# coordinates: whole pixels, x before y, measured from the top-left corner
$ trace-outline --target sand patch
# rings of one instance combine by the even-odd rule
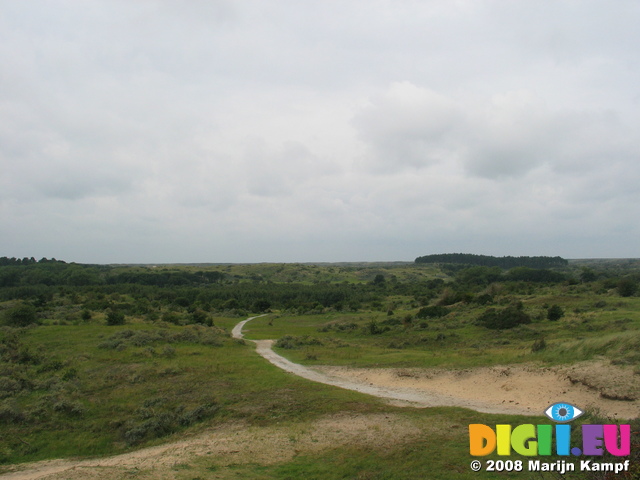
[[[520,410],[529,415],[541,415],[548,406],[559,401],[569,402],[581,408],[598,409],[601,414],[614,418],[635,418],[640,416],[640,375],[634,374],[633,368],[612,365],[606,361],[583,362],[569,367],[542,367],[528,364],[522,365],[498,366],[459,370],[403,368],[368,369],[328,366],[313,368],[318,371],[334,378],[348,379],[350,382],[384,388],[411,391],[451,398],[451,405],[491,405],[509,407],[504,412]]]

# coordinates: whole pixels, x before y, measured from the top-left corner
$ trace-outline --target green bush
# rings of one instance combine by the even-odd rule
[[[380,328],[380,324],[375,320],[371,320],[364,328],[363,326],[363,332],[366,334],[374,335],[378,335],[386,332],[390,330],[390,327],[386,326]]]
[[[180,325],[181,321],[181,316],[174,312],[165,312],[162,316],[162,320],[168,323],[171,323],[176,325]]]
[[[147,439],[163,437],[174,432],[180,428],[190,426],[213,416],[220,408],[215,401],[210,401],[187,411],[185,406],[170,407],[166,405],[168,399],[161,397],[146,401],[136,412],[140,421],[136,423],[130,422],[126,425],[123,436],[128,445],[136,445]]]
[[[117,325],[121,325],[125,324],[125,316],[122,312],[113,310],[110,310],[107,314],[107,325],[113,326]]]
[[[20,382],[16,379],[4,376],[0,376],[0,398],[10,397],[22,390],[22,386]]]
[[[8,310],[4,314],[3,323],[8,326],[17,327],[24,327],[38,323],[35,306],[23,303]]]
[[[439,318],[444,316],[449,313],[448,309],[442,306],[427,306],[422,308],[416,313],[416,317],[421,319],[430,318]]]
[[[191,314],[191,322],[193,323],[211,326],[213,325],[212,320],[204,310],[200,309],[195,309]]]
[[[515,327],[519,325],[531,323],[531,319],[529,315],[524,312],[522,304],[519,302],[502,309],[489,308],[478,317],[477,323],[489,329],[507,329]]]
[[[552,321],[556,321],[563,317],[564,315],[564,311],[559,305],[555,304],[548,308],[547,312],[547,316],[548,320]]]
[[[631,278],[623,278],[618,282],[617,287],[618,292],[620,296],[625,297],[629,297],[635,295],[638,289],[638,282]]]
[[[54,411],[70,416],[78,417],[79,416],[83,416],[86,411],[86,409],[81,403],[72,401],[65,399],[61,399],[54,403],[52,407]]]
[[[275,344],[275,347],[287,349],[296,349],[305,346],[319,346],[324,345],[319,339],[307,336],[297,336],[285,335],[278,340]]]

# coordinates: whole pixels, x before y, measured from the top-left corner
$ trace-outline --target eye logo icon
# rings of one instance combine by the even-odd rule
[[[552,405],[547,408],[544,413],[548,417],[552,420],[559,423],[564,423],[572,421],[581,416],[584,412],[578,408],[568,403],[563,402],[559,402]]]

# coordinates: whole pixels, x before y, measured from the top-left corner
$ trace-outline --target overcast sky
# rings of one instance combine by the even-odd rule
[[[0,256],[54,258],[84,263],[368,261],[411,260],[420,255],[457,252],[497,255],[559,255],[566,258],[640,257],[640,3],[636,0],[464,0],[380,1],[220,0],[192,1],[0,0]]]

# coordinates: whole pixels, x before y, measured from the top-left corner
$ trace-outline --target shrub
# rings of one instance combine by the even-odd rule
[[[107,314],[107,325],[113,326],[117,325],[121,325],[125,324],[125,315],[121,312],[113,310],[110,310]]]
[[[162,350],[161,355],[167,358],[172,358],[176,356],[176,351],[174,347],[170,345],[165,345]]]
[[[13,378],[2,376],[0,379],[0,398],[10,397],[22,390],[22,386],[20,382]]]
[[[179,423],[183,426],[189,426],[204,419],[213,415],[220,407],[214,403],[206,403],[208,404],[201,405],[192,410],[187,412],[180,416]]]
[[[507,329],[515,327],[519,325],[531,323],[531,318],[523,310],[522,303],[516,303],[502,309],[490,308],[488,309],[478,317],[477,322],[484,327],[491,329]]]
[[[270,308],[272,303],[267,300],[263,299],[254,302],[253,307],[252,305],[252,310],[256,312],[267,312]]]
[[[552,321],[556,321],[558,320],[564,316],[564,311],[559,305],[555,304],[548,308],[547,312],[547,316],[548,320]]]
[[[535,340],[532,346],[531,351],[533,353],[546,349],[547,344],[544,338],[545,337],[538,338],[540,339]]]
[[[175,420],[176,418],[174,414],[168,413],[161,413],[148,419],[128,430],[123,434],[127,444],[132,445],[138,444],[147,438],[157,438],[172,433],[176,428]]]
[[[21,304],[6,311],[4,315],[4,324],[9,326],[18,327],[25,327],[33,324],[37,324],[38,322],[36,314],[36,309],[31,305],[25,304]]]
[[[393,326],[400,325],[403,323],[400,319],[393,317],[391,317],[380,322],[381,325],[386,325]]]
[[[135,412],[141,421],[135,424],[129,423],[123,435],[126,442],[130,445],[138,444],[147,439],[161,437],[174,432],[182,426],[184,427],[192,425],[214,415],[220,408],[214,400],[196,407],[192,410],[186,411],[186,407],[182,405],[173,408],[166,406],[167,399],[163,397],[158,397],[145,401],[144,405]]]
[[[479,295],[474,299],[474,303],[476,303],[480,305],[485,305],[493,303],[494,300],[492,295],[488,294],[489,293],[486,293]]]
[[[448,287],[443,290],[437,302],[437,305],[442,306],[452,305],[456,303],[463,302],[469,303],[473,299],[473,295],[471,293],[462,291],[456,291]]]
[[[196,309],[191,315],[191,322],[193,323],[211,326],[213,325],[212,319],[208,315],[206,312],[201,309]]]
[[[624,297],[628,297],[632,296],[637,292],[638,288],[638,283],[634,279],[630,278],[623,278],[618,282],[617,287],[618,292],[620,296]]]
[[[24,415],[17,405],[16,401],[12,398],[9,398],[0,403],[0,421],[7,423],[20,423],[24,421],[25,417]]]
[[[78,372],[76,368],[71,367],[66,370],[65,371],[62,375],[62,380],[67,381],[73,380],[77,378],[78,376]]]
[[[381,328],[376,320],[371,320],[364,328],[364,333],[367,333],[373,335],[378,335],[386,332],[390,330],[390,328],[386,326]]]
[[[174,312],[165,312],[162,316],[162,320],[168,323],[173,323],[171,324],[179,325],[180,324],[181,316]]]
[[[81,416],[85,414],[86,408],[80,403],[71,401],[69,400],[63,399],[58,401],[53,404],[53,410],[57,412],[65,414],[71,416]]]
[[[290,349],[296,349],[305,346],[312,346],[314,345],[319,346],[324,345],[319,339],[307,336],[297,336],[285,335],[278,340],[274,345],[279,348]]]
[[[421,308],[416,314],[416,317],[421,319],[428,318],[439,318],[444,316],[448,314],[448,309],[442,306],[429,306]]]

